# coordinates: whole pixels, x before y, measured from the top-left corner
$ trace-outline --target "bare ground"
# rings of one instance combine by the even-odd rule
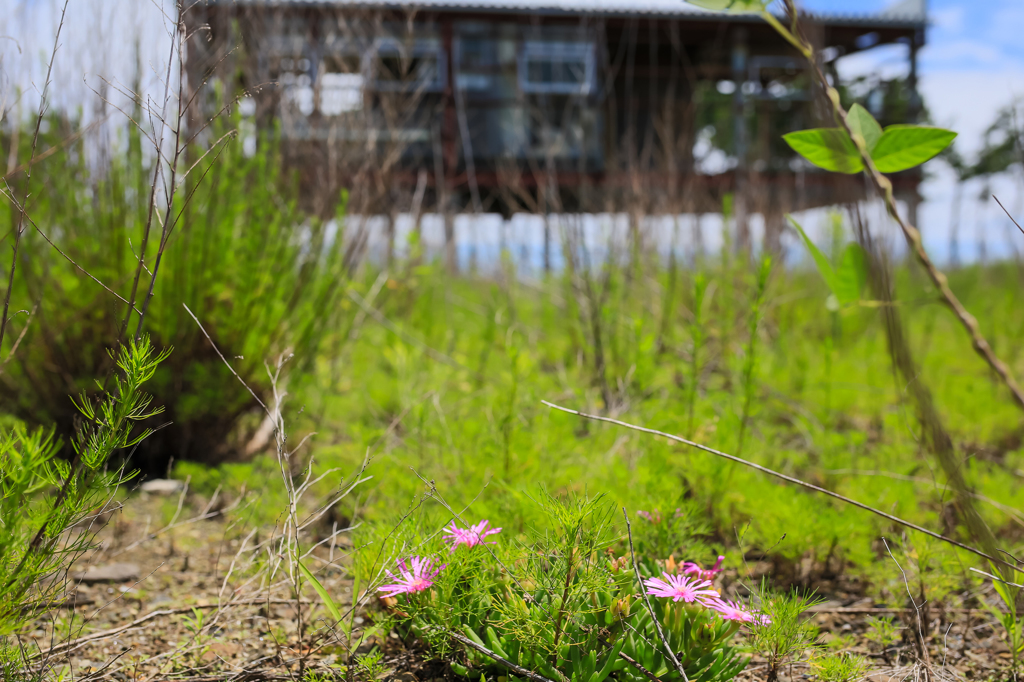
[[[128,682],[299,679],[310,671],[337,678],[366,679],[365,670],[343,670],[349,648],[345,635],[326,628],[319,599],[312,589],[296,603],[282,568],[272,575],[266,549],[251,551],[262,540],[256,532],[243,537],[220,516],[179,521],[170,530],[153,521],[162,517],[172,499],[142,493],[129,499],[124,508],[112,514],[98,535],[99,548],[82,559],[73,572],[120,563],[135,564],[139,577],[112,582],[87,582],[69,577],[66,598],[21,639],[32,666],[68,667],[69,679]],[[858,593],[856,581],[832,580],[814,586],[831,599],[813,610],[826,642],[836,640],[841,649],[868,658],[870,680],[1011,680],[1009,651],[1001,636],[1001,628],[988,611],[974,608],[949,609],[930,603],[919,619],[928,655],[922,655],[916,634],[919,620],[916,610],[883,608]],[[359,649],[362,653],[377,645],[384,651],[385,679],[432,682],[456,679],[444,662],[433,660],[423,648],[392,633],[375,633]],[[352,546],[346,537],[338,535],[332,543],[325,542],[308,561],[344,611],[350,609],[352,586],[341,568]],[[891,616],[904,625],[901,641],[883,652],[865,637],[870,616]],[[807,661],[796,661],[782,670],[781,682],[814,679]],[[738,679],[742,682],[764,681],[768,667],[756,654]],[[356,636],[373,624],[377,606],[349,615]],[[763,565],[759,572],[774,572],[772,564]],[[725,588],[734,576],[724,573]]]

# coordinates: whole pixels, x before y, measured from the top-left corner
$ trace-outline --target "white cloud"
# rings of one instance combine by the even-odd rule
[[[956,130],[960,135],[957,143],[963,153],[971,154],[981,146],[983,132],[993,120],[998,109],[1024,94],[1024,70],[1013,70],[983,72],[971,70],[945,70],[928,72],[922,76],[919,88],[936,124]]]
[[[1005,62],[1007,55],[998,46],[986,41],[964,39],[940,43],[928,43],[919,53],[920,62],[923,68],[935,68],[944,64],[979,67],[989,67],[998,65]]]
[[[840,76],[843,80],[849,80],[860,76],[871,75],[886,79],[905,76],[908,71],[908,50],[906,46],[898,45],[885,45],[870,50],[849,55],[838,60],[837,65]]]

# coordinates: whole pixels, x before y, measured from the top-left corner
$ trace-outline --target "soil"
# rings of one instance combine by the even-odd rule
[[[201,682],[317,678],[367,679],[364,669],[345,670],[345,634],[326,628],[320,599],[312,589],[295,602],[282,567],[270,578],[268,550],[250,551],[262,539],[254,532],[238,540],[238,530],[216,513],[206,512],[211,518],[176,521],[174,527],[153,531],[176,498],[143,493],[132,496],[122,509],[109,515],[98,535],[98,548],[75,563],[64,599],[21,638],[31,666],[58,669],[70,665],[66,679],[135,682],[182,680]],[[884,608],[859,594],[856,581],[831,580],[814,584],[830,600],[812,609],[824,642],[869,660],[869,680],[1011,679],[1011,657],[998,623],[987,610],[929,605],[921,620],[928,658],[920,654],[915,610]],[[448,666],[414,643],[408,645],[392,632],[373,634],[358,650],[365,653],[378,645],[384,654],[380,679],[404,682],[456,680]],[[352,547],[345,536],[336,536],[333,543],[324,542],[306,561],[352,623],[355,639],[372,626],[377,606],[350,614],[352,586],[341,567]],[[884,652],[866,637],[871,617],[891,616],[903,626],[901,639]],[[86,584],[90,569],[135,564],[137,579]],[[809,664],[803,660],[783,666],[779,682],[815,679]],[[767,662],[755,654],[738,682],[767,680]],[[785,573],[770,563],[753,566],[755,573]],[[725,572],[720,578],[725,594],[733,577]]]

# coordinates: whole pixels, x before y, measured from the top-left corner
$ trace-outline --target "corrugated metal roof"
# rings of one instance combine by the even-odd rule
[[[329,6],[344,6],[356,8],[420,8],[433,10],[550,14],[611,15],[631,15],[678,16],[698,20],[731,20],[750,21],[749,16],[710,11],[687,3],[683,0],[206,0],[211,4],[219,5],[324,7]],[[834,13],[812,12],[814,19],[828,24],[873,27],[891,26],[896,27],[917,27],[927,21],[926,0],[900,0],[889,8],[877,13]]]

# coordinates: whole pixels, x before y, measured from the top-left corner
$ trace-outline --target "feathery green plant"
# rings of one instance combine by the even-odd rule
[[[751,413],[755,389],[755,375],[760,324],[761,324],[767,288],[772,266],[770,256],[764,255],[758,272],[755,297],[749,313],[748,324],[748,339],[745,348],[741,379],[743,394],[743,403],[740,418],[740,426],[736,453],[739,457],[743,451],[744,441]]]
[[[701,368],[700,357],[705,338],[703,315],[706,295],[708,291],[708,280],[703,273],[699,273],[694,277],[693,290],[693,307],[689,326],[692,345],[689,361],[689,380],[686,397],[687,405],[687,437],[693,436],[695,406]]]
[[[131,478],[122,465],[109,466],[115,453],[138,445],[152,430],[138,428],[138,423],[163,412],[161,407],[152,407],[152,398],[142,391],[142,385],[152,378],[158,367],[169,355],[170,349],[157,353],[146,336],[129,343],[115,358],[117,368],[111,389],[94,400],[81,396],[75,403],[83,421],[72,443],[75,457],[69,462],[58,457],[60,444],[51,431],[17,424],[0,432],[0,618],[0,645],[10,645],[9,637],[37,615],[61,592],[69,565],[89,547],[92,537],[91,518],[103,508],[103,501],[119,483]]]
[[[806,596],[794,592],[787,594],[772,593],[764,581],[755,593],[761,609],[767,617],[754,622],[751,627],[753,632],[753,647],[767,659],[769,668],[767,678],[768,682],[776,682],[780,668],[787,659],[801,654],[808,649],[813,647],[818,634],[818,629],[812,622],[801,617],[807,609],[823,601],[812,595]]]
[[[845,652],[838,653],[822,653],[811,658],[810,663],[811,669],[821,682],[851,682],[861,677],[867,667],[867,661],[862,657]]]

